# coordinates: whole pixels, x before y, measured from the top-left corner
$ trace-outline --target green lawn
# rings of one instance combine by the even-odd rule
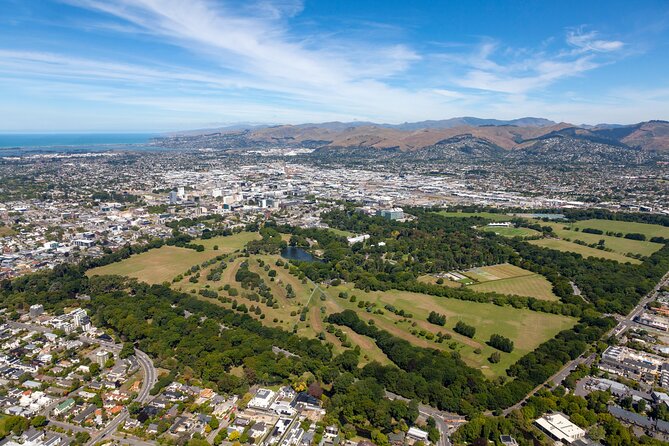
[[[460,218],[473,217],[480,217],[489,219],[495,221],[510,221],[513,217],[508,215],[499,213],[481,212],[474,213],[464,212],[459,212],[439,211],[438,214],[448,217],[456,217]]]
[[[541,234],[540,232],[529,228],[517,227],[519,228],[511,227],[496,227],[485,226],[478,229],[488,232],[493,232],[501,236],[512,238],[513,237],[530,237],[537,236]]]
[[[529,274],[531,275],[497,280],[471,285],[470,288],[482,292],[494,292],[507,295],[513,295],[533,297],[538,299],[556,301],[560,299],[552,292],[552,284],[544,277],[538,274]]]
[[[190,249],[171,246],[164,246],[160,248],[151,250],[131,257],[127,259],[87,271],[87,276],[102,275],[118,275],[136,278],[141,281],[154,284],[170,281],[176,276],[184,272],[192,266],[203,262],[217,256],[217,252],[212,250],[200,252]]]
[[[339,236],[342,236],[348,238],[355,236],[355,234],[349,231],[337,229],[338,228],[328,228],[328,230]]]
[[[633,258],[627,257],[621,254],[613,252],[609,252],[558,239],[547,239],[532,240],[528,242],[537,246],[568,252],[573,252],[581,255],[586,258],[588,257],[601,258],[613,260],[623,263],[628,262],[635,264],[639,264],[642,262]]]
[[[243,232],[230,236],[213,238],[206,240],[197,240],[193,242],[204,245],[206,249],[202,253],[191,249],[164,245],[160,248],[151,250],[114,263],[87,271],[87,276],[100,275],[121,275],[136,278],[141,281],[153,284],[170,281],[176,276],[184,272],[192,266],[199,264],[216,256],[234,251],[243,247],[249,241],[260,237],[255,233]],[[220,250],[213,250],[214,245],[218,245]]]
[[[534,297],[538,299],[555,301],[560,299],[552,292],[552,284],[544,277],[540,275],[513,265],[507,263],[503,264],[474,268],[463,273],[478,282],[470,285],[471,288],[482,292],[496,292],[501,294]]]
[[[198,240],[193,243],[202,244],[207,249],[213,249],[214,245],[218,245],[220,253],[229,253],[242,248],[249,242],[253,240],[257,240],[261,237],[258,233],[252,232],[242,232],[228,236],[222,236],[204,240]]]
[[[576,222],[572,225],[580,229],[587,228],[598,229],[604,231],[621,232],[625,234],[630,233],[640,233],[645,235],[649,239],[655,236],[669,238],[669,227],[658,225],[630,222],[610,220],[593,219]]]

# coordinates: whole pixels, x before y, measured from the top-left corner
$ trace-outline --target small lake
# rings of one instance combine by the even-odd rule
[[[304,249],[297,247],[289,246],[283,249],[282,249],[280,254],[284,258],[289,260],[306,261],[306,262],[319,261],[318,259]]]

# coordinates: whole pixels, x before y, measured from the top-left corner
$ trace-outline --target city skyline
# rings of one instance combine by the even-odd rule
[[[666,108],[669,91],[667,47],[669,43],[669,9],[663,1],[647,1],[632,6],[624,2],[562,3],[508,3],[474,2],[442,5],[364,2],[342,5],[321,2],[263,1],[248,3],[150,1],[47,0],[40,2],[5,1],[1,7],[0,32],[4,42],[0,47],[1,132],[61,131],[161,131],[220,126],[233,123],[290,123],[358,120],[391,123],[468,116],[504,119],[533,116],[576,124],[631,123],[652,119],[669,119]]]

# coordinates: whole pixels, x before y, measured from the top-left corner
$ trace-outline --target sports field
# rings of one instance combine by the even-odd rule
[[[473,217],[480,217],[495,221],[510,221],[513,217],[508,215],[499,213],[481,212],[474,213],[462,212],[457,212],[439,211],[438,214],[448,217],[456,217],[460,218]]]
[[[497,234],[501,236],[512,238],[513,237],[531,237],[541,235],[541,233],[535,230],[529,228],[517,227],[495,227],[485,226],[480,228],[482,230],[488,232],[492,232]]]
[[[552,290],[552,284],[543,276],[536,274],[531,275],[492,281],[471,285],[470,288],[482,292],[494,292],[507,295],[516,295],[521,296],[534,297],[538,299],[555,301],[559,300]]]
[[[218,237],[206,240],[197,240],[193,243],[203,244],[206,249],[202,253],[191,249],[164,245],[160,248],[151,250],[114,263],[87,271],[87,276],[100,275],[119,275],[136,278],[141,281],[154,284],[170,281],[176,276],[183,273],[189,268],[219,255],[234,251],[243,247],[249,241],[260,236],[255,233],[244,232],[224,237]],[[214,245],[218,245],[219,250],[213,250]]]
[[[547,239],[532,240],[528,242],[537,246],[568,252],[573,252],[581,255],[586,258],[588,257],[601,258],[613,260],[623,263],[628,262],[635,264],[640,264],[641,260],[634,259],[615,252],[609,252],[558,239]]]
[[[587,228],[598,229],[604,231],[621,232],[625,234],[630,233],[640,233],[645,235],[649,239],[656,236],[667,238],[669,238],[669,227],[658,225],[611,220],[593,219],[591,220],[587,220],[575,222],[573,225],[580,229]]]
[[[503,264],[481,267],[473,268],[467,271],[463,272],[463,274],[479,282],[491,281],[529,275],[533,274],[533,273],[511,264],[507,263]]]
[[[475,268],[463,273],[479,282],[470,286],[473,290],[484,292],[494,292],[502,294],[534,297],[538,299],[556,301],[560,299],[552,292],[552,284],[543,276],[510,264],[500,264],[491,266]]]

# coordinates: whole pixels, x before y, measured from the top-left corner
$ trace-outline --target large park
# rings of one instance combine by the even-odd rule
[[[359,346],[363,363],[374,362],[393,364],[373,339],[348,327],[328,322],[329,316],[347,310],[355,311],[360,319],[416,346],[457,354],[471,367],[479,370],[489,378],[504,377],[512,364],[561,332],[577,324],[578,316],[557,306],[573,305],[574,301],[555,294],[556,284],[534,267],[524,266],[502,241],[509,240],[554,251],[570,253],[596,261],[612,261],[621,265],[637,265],[664,246],[657,237],[669,237],[669,228],[660,225],[594,219],[574,222],[543,222],[534,218],[523,218],[529,225],[498,229],[487,222],[509,221],[517,216],[488,212],[476,213],[442,212],[439,218],[447,225],[454,220],[475,220],[478,231],[487,233],[495,256],[501,259],[513,258],[514,265],[506,261],[497,263],[461,258],[444,263],[439,254],[427,261],[435,264],[416,274],[415,283],[426,288],[413,290],[402,287],[365,285],[365,278],[318,277],[317,269],[324,269],[326,264],[338,263],[333,268],[345,268],[347,253],[341,252],[338,259],[328,259],[327,247],[340,242],[339,251],[345,251],[345,237],[362,232],[355,222],[330,231],[327,237],[317,233],[283,233],[263,249],[257,249],[267,238],[257,232],[244,232],[193,241],[200,249],[165,245],[89,271],[88,275],[121,275],[152,284],[169,283],[172,288],[224,308],[246,313],[264,324],[328,343],[335,354]],[[349,254],[367,252],[366,257],[378,256],[388,268],[402,263],[418,271],[411,253],[398,243],[403,238],[390,228],[386,237],[378,236],[353,249]],[[289,244],[310,253],[321,254],[306,262],[283,257],[281,249]],[[495,334],[512,343],[511,351],[501,351],[490,341]],[[631,233],[644,235],[643,240],[624,237]],[[537,311],[542,301],[549,308]],[[472,327],[472,332],[462,331],[462,326]],[[439,315],[438,322],[431,320],[432,315]]]

